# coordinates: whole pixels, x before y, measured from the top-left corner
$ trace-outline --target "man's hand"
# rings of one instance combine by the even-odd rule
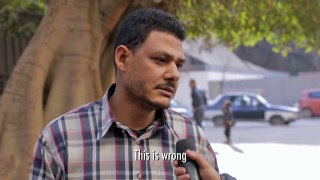
[[[200,153],[194,151],[188,150],[186,152],[188,157],[197,163],[199,167],[199,173],[201,177],[201,179],[208,180],[221,180],[220,176],[218,173],[208,162]],[[175,174],[178,178],[178,180],[189,180],[190,178],[186,171],[186,169],[182,167],[178,167],[178,161],[174,161],[173,164],[176,167],[174,171]]]

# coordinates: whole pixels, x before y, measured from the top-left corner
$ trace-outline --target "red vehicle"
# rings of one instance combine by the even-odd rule
[[[310,89],[308,90],[304,90],[302,93],[302,95],[299,101],[299,105],[301,116],[306,118],[314,116],[320,116],[320,89]]]

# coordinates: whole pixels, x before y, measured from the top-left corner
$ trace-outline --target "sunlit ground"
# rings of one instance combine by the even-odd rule
[[[220,173],[228,173],[234,176],[239,180],[290,180],[313,179],[320,179],[320,145],[290,145],[266,143],[252,144],[248,144],[244,143],[229,145],[226,144],[212,143],[212,146],[217,154]]]

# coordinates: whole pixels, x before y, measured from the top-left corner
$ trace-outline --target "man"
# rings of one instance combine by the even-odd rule
[[[91,103],[69,112],[57,118],[44,128],[36,145],[30,179],[133,179],[162,179],[189,178],[184,168],[174,166],[178,162],[163,158],[163,154],[175,152],[175,144],[179,139],[190,138],[195,139],[198,152],[187,152],[189,157],[195,160],[199,165],[200,173],[202,177],[210,179],[218,179],[232,176],[224,175],[219,176],[217,164],[214,153],[202,130],[189,120],[177,113],[167,109],[176,92],[180,75],[179,70],[185,62],[185,58],[182,48],[182,41],[186,35],[179,22],[172,16],[162,11],[149,9],[135,11],[123,21],[119,29],[114,46],[114,59],[116,71],[116,84],[111,85],[101,101]]]
[[[224,103],[224,105],[222,109],[223,113],[224,127],[225,128],[224,132],[226,139],[225,143],[227,144],[231,144],[231,137],[230,139],[231,128],[234,124],[233,115],[233,113],[230,100],[226,100]]]
[[[196,81],[193,79],[192,78],[189,82],[189,85],[191,89],[191,93],[192,101],[193,112],[194,118],[199,126],[202,127],[202,122],[204,114],[204,110],[206,105],[206,98],[204,92],[198,89],[197,89],[196,85]]]

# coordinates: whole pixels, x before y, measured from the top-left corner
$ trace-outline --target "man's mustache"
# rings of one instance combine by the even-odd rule
[[[169,87],[174,89],[175,91],[177,86],[176,83],[172,82],[173,81],[168,81],[168,82],[161,84],[157,85],[156,88],[162,88]]]

